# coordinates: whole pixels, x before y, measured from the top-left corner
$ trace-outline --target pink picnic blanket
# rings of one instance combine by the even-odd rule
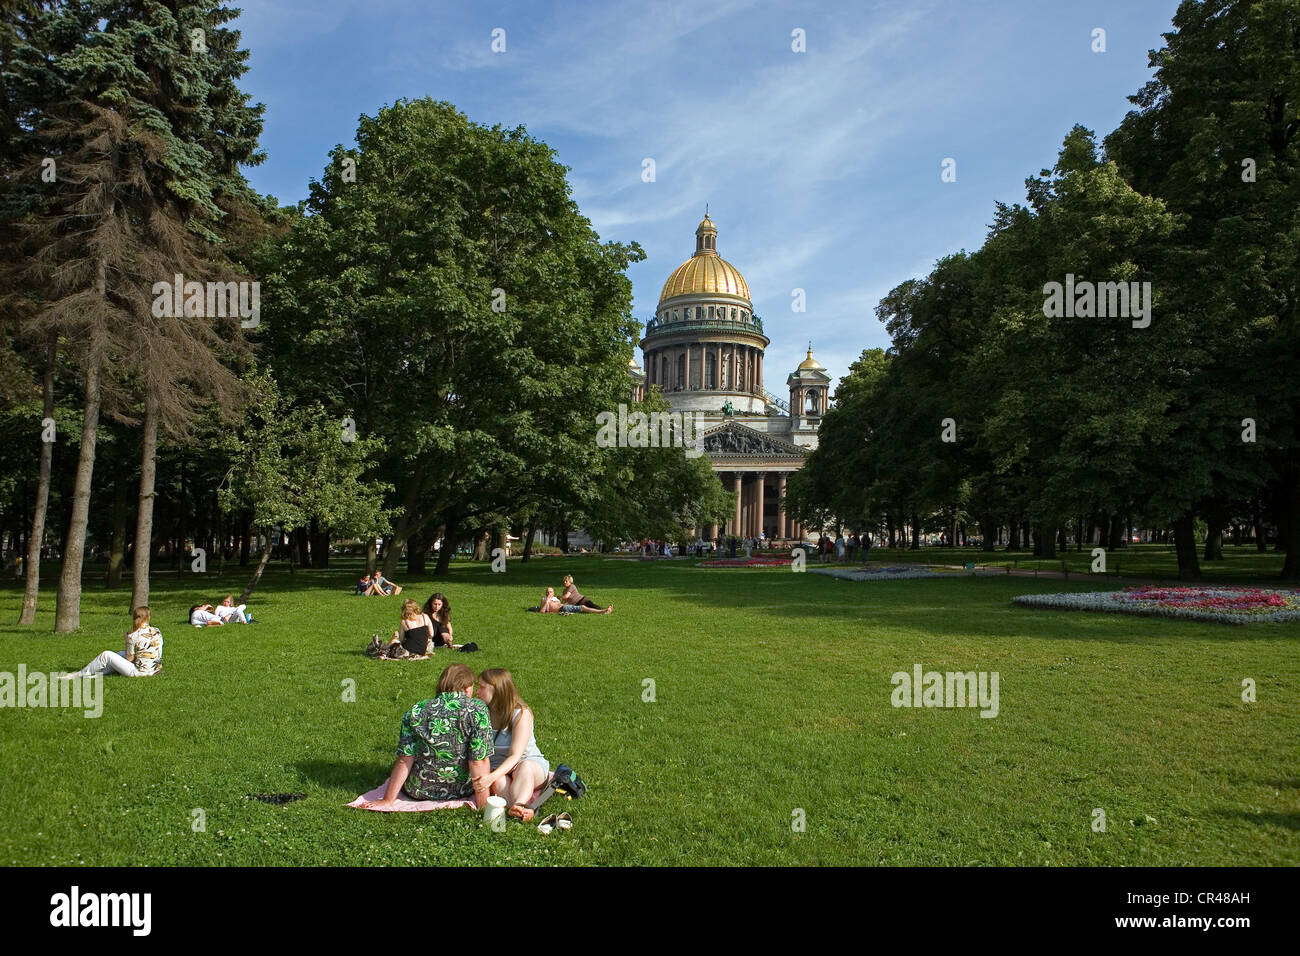
[[[445,809],[474,808],[475,804],[473,798],[438,801],[415,800],[403,793],[399,795],[395,805],[389,808],[364,808],[384,812],[420,812]],[[361,808],[362,802],[382,800],[386,792],[388,781],[384,781],[380,786],[360,796],[350,803],[348,807]],[[549,783],[551,776],[549,773],[545,782],[533,792],[530,803],[538,798]]]

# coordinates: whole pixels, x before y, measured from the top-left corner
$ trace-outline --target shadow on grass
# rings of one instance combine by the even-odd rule
[[[1241,811],[1219,811],[1218,815],[1226,818],[1240,820],[1263,826],[1277,827],[1294,831],[1300,831],[1300,813],[1279,813],[1275,812],[1259,813],[1253,813]]]
[[[378,760],[345,762],[315,759],[298,762],[295,766],[304,777],[326,787],[335,788],[349,792],[354,796],[365,793],[387,780],[393,765]]]

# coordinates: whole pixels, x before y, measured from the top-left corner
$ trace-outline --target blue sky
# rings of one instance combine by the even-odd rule
[[[390,0],[246,0],[236,26],[252,56],[242,88],[268,107],[262,145],[269,159],[247,173],[254,187],[287,203],[304,198],[335,144],[353,145],[358,118],[400,98],[432,97],[453,103],[477,123],[525,126],[569,167],[574,199],[603,239],[640,242],[649,258],[630,269],[639,321],[652,316],[664,279],[694,250],[694,231],[707,203],[719,230],[718,251],[744,274],[769,337],[765,385],[778,394],[811,339],[817,356],[837,380],[864,348],[888,346],[888,335],[873,313],[880,297],[901,281],[927,273],[937,258],[982,244],[996,201],[1022,201],[1024,178],[1053,163],[1064,135],[1077,122],[1105,136],[1131,107],[1126,98],[1150,78],[1148,50],[1162,46],[1177,0],[1014,0],[998,3],[958,0],[865,0],[815,3],[612,0],[580,3]],[[956,161],[956,182],[940,181],[944,158]],[[792,289],[805,290],[806,312],[792,312]],[[654,158],[656,181],[642,182],[643,159]],[[1105,29],[1106,52],[1092,52],[1095,28]],[[792,52],[794,29],[805,31],[806,53]],[[495,28],[505,30],[505,53],[491,51]]]

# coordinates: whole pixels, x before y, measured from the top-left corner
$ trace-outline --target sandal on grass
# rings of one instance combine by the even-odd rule
[[[537,828],[540,833],[547,836],[558,824],[558,820],[556,814],[550,814],[538,824]]]
[[[556,820],[556,827],[562,830],[568,830],[573,828],[573,820],[571,816],[567,811],[559,814]]]

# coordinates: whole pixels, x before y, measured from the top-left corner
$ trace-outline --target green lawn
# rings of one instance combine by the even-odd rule
[[[394,628],[401,600],[349,596],[355,565],[314,572],[269,571],[251,602],[260,624],[198,631],[183,622],[189,604],[240,588],[242,575],[209,580],[160,575],[150,604],[165,639],[165,675],[147,680],[106,679],[103,717],[56,709],[0,709],[0,864],[889,864],[1300,865],[1300,693],[1300,625],[1230,627],[1125,616],[1020,609],[1009,604],[1016,593],[1089,588],[1089,582],[993,577],[859,583],[779,569],[697,570],[693,562],[548,557],[493,575],[485,565],[457,563],[446,581],[398,579],[421,601],[435,588],[450,598],[457,640],[475,640],[483,651],[408,664],[371,661],[360,653],[371,633]],[[590,785],[587,798],[569,805],[576,827],[545,837],[513,820],[504,834],[491,833],[470,811],[375,815],[343,804],[386,779],[402,714],[413,702],[431,695],[440,669],[450,660],[509,668],[537,715],[538,744],[552,763],[570,762]],[[120,649],[128,595],[88,580],[80,635],[53,637],[53,568],[35,628],[16,628],[21,590],[10,582],[0,592],[0,671],[76,669],[104,648]],[[999,672],[1000,716],[983,720],[974,709],[894,709],[890,676],[920,663],[927,669]],[[585,594],[615,605],[615,615],[541,616],[523,612],[570,570]],[[248,794],[293,791],[307,798],[278,808],[245,798]],[[1246,676],[1257,683],[1257,703],[1240,699]],[[1106,811],[1106,832],[1091,830],[1094,807]],[[192,832],[192,810],[206,814],[206,832]],[[646,678],[655,681],[656,702],[642,701]],[[356,702],[341,699],[348,679],[356,681]],[[804,833],[791,828],[797,809],[807,818]]]

